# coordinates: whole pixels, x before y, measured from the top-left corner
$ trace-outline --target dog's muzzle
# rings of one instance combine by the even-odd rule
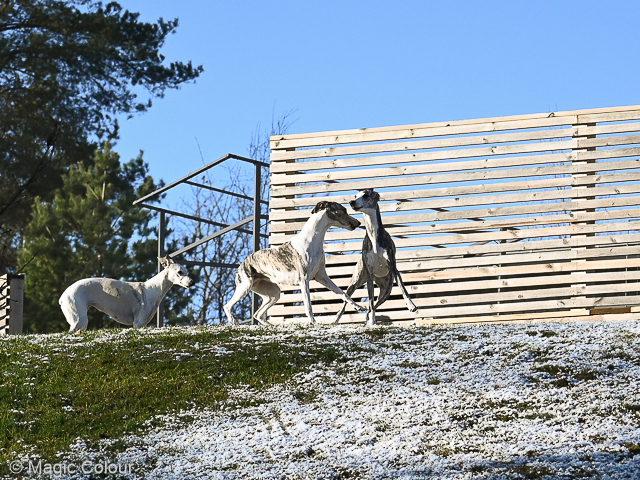
[[[360,225],[360,221],[357,220],[352,217],[350,217],[349,228],[350,231],[352,231],[359,227]]]

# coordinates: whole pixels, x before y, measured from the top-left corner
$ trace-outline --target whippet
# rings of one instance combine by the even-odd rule
[[[278,301],[281,291],[278,285],[298,285],[302,292],[305,309],[310,325],[315,323],[311,305],[309,285],[310,280],[315,280],[337,294],[359,311],[363,311],[364,307],[359,306],[336,285],[328,276],[325,269],[324,238],[329,227],[345,228],[352,231],[360,225],[359,221],[348,215],[346,210],[340,203],[321,201],[314,208],[309,219],[298,234],[289,241],[277,247],[267,248],[251,254],[239,267],[236,274],[236,291],[228,303],[223,307],[230,324],[235,325],[236,320],[232,313],[233,306],[251,291],[256,292],[264,301],[253,317],[261,324],[268,324],[266,318],[268,309]]]
[[[186,288],[193,286],[194,282],[188,275],[186,268],[174,262],[170,257],[159,258],[163,270],[153,277],[145,282],[128,282],[106,278],[90,278],[77,281],[65,290],[59,300],[60,306],[70,326],[70,331],[80,332],[86,329],[88,321],[87,311],[90,306],[110,316],[119,323],[139,328],[146,326],[156,311],[160,303],[173,285],[179,285]]]
[[[372,189],[367,189],[359,192],[354,200],[350,201],[350,205],[356,212],[362,212],[366,231],[366,235],[363,241],[362,254],[357,264],[349,286],[346,292],[347,296],[352,295],[355,290],[366,283],[368,292],[369,304],[367,319],[367,324],[373,326],[376,322],[375,315],[377,310],[390,296],[394,279],[400,288],[407,307],[412,313],[418,309],[410,298],[396,265],[396,247],[389,233],[384,229],[378,204],[380,198],[379,194]],[[333,323],[338,323],[346,307],[344,302]],[[380,291],[376,302],[374,304],[374,283],[379,287]]]

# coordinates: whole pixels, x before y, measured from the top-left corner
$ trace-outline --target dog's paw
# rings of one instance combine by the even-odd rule
[[[359,305],[360,304],[355,303],[355,309],[359,312],[363,312],[367,310],[367,307]]]

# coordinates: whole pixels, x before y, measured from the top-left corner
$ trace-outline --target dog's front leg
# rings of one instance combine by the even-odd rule
[[[139,312],[135,317],[134,315],[132,323],[133,328],[138,329],[145,327],[151,320],[156,312],[152,310],[149,314],[145,315],[145,312]]]
[[[309,281],[306,279],[302,279],[299,283],[300,288],[302,293],[306,314],[309,320],[309,324],[312,325],[316,323],[313,314],[310,296]]]
[[[359,305],[346,293],[331,280],[327,275],[326,270],[323,269],[316,275],[315,280],[317,281],[341,297],[342,297],[343,301],[351,304],[356,310],[360,312],[366,310],[366,308]],[[333,323],[337,323],[337,319],[336,321]]]

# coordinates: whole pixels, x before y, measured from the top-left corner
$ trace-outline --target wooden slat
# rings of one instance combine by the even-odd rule
[[[636,282],[636,287],[640,292],[640,271],[620,271],[616,272],[568,274],[513,278],[499,278],[488,280],[479,280],[456,282],[431,282],[427,284],[421,284],[407,285],[408,290],[411,295],[419,294],[456,293],[465,293],[482,290],[500,290],[538,286],[566,285],[601,282],[622,282],[631,280]],[[324,290],[317,292],[311,292],[311,301],[333,301],[340,304],[343,302],[332,292]],[[301,293],[287,293],[282,295],[278,303],[284,304],[304,301]],[[369,296],[365,287],[357,289],[352,295],[353,298],[364,298]],[[397,286],[392,289],[392,296],[400,298],[401,292]],[[617,264],[619,266],[610,268],[625,268],[624,262],[629,260],[620,260],[616,262],[605,262]],[[566,268],[563,272],[580,272],[577,268],[570,269]],[[533,269],[522,269],[522,273],[531,274]],[[633,264],[638,267],[640,262],[637,258]],[[475,275],[471,278],[481,277],[483,275]],[[599,268],[608,268],[599,264]],[[543,273],[539,267],[539,273]]]
[[[379,202],[380,211],[383,215],[383,223],[387,217],[390,221],[392,216],[384,216],[385,213],[448,208],[457,208],[473,206],[540,202],[547,201],[556,201],[589,197],[600,197],[614,195],[634,194],[639,192],[640,186],[637,182],[632,184],[608,186],[598,186],[591,189],[556,189],[537,192],[521,192],[509,194],[454,197],[439,198],[435,200],[411,201]],[[270,214],[270,221],[291,221],[299,219],[307,220],[311,213],[311,209],[298,209],[286,211],[275,211]],[[347,203],[346,208],[350,215],[358,215]],[[637,178],[640,180],[640,173]]]
[[[576,128],[577,132],[575,136],[586,136],[610,134],[636,132],[640,131],[640,123],[633,123],[613,124],[592,126],[580,126]]]
[[[353,146],[322,149],[287,151],[274,151],[273,160],[295,160],[333,156],[360,155],[379,153],[442,148],[449,148],[491,144],[507,143],[565,138],[570,138],[577,134],[577,129],[568,128],[503,134],[481,136],[481,135],[458,137],[449,137],[432,140],[418,140],[381,144],[360,144]],[[573,148],[569,146],[564,148]]]
[[[383,321],[386,316],[390,319],[401,319],[414,318],[475,316],[500,313],[510,313],[526,311],[536,311],[578,308],[591,308],[599,306],[635,305],[640,304],[640,296],[633,296],[612,296],[561,298],[550,300],[544,300],[505,302],[485,303],[481,304],[444,307],[422,306],[418,305],[419,310],[414,313],[408,311],[406,307],[388,311],[381,311],[377,318]],[[343,315],[341,322],[362,321],[367,316],[362,313],[353,314],[351,309]],[[334,312],[330,310],[325,311],[324,305],[314,305],[314,314],[319,321],[324,314],[333,317]],[[276,309],[277,305],[271,308]]]
[[[558,142],[549,142],[530,144],[505,145],[429,152],[401,153],[390,155],[344,158],[335,158],[337,159],[286,163],[275,157],[272,161],[271,171],[275,173],[314,170],[325,170],[337,168],[358,168],[378,165],[447,160],[453,159],[472,158],[496,155],[517,155],[531,153],[540,153],[565,150],[577,148],[577,139]],[[328,150],[325,156],[334,156]],[[291,157],[294,152],[287,152]]]
[[[577,157],[573,153],[565,154],[552,154],[511,157],[500,157],[482,160],[442,163],[435,163],[377,168],[358,169],[357,178],[370,178],[435,173],[450,172],[488,168],[500,168],[529,165],[546,164],[577,161]],[[336,181],[354,178],[354,171],[347,169],[333,169],[325,172],[294,174],[271,174],[272,185],[289,184],[307,182]]]
[[[455,187],[413,189],[402,191],[380,191],[381,201],[406,201],[418,199],[440,197],[450,197],[463,198],[475,195],[518,191],[516,192],[529,191],[534,197],[538,190],[563,187],[624,182],[631,182],[640,180],[640,172],[627,173],[592,175],[581,177],[570,177],[550,178],[517,182],[484,184],[473,184]],[[342,195],[338,194],[321,197],[287,198],[274,198],[270,200],[270,206],[272,210],[278,212],[285,207],[292,208],[310,206],[314,206],[321,200],[333,201],[342,204],[346,204],[354,198],[353,194]],[[291,210],[286,210],[291,214]]]
[[[552,152],[556,150],[567,150],[559,147],[569,146],[569,142],[557,142],[552,145],[548,142],[526,145],[517,145],[447,150],[432,152],[418,152],[414,153],[361,157],[299,162],[272,162],[271,169],[272,174],[304,172],[315,170],[329,170],[343,168],[362,169],[362,167],[369,167],[383,165],[394,165],[418,162],[448,161],[441,163],[440,168],[445,168],[449,161],[459,159],[473,159],[479,157],[488,157],[496,155],[518,155],[536,153],[555,154],[546,152]],[[636,147],[603,150],[566,152],[564,157],[560,154],[556,157],[549,157],[550,162],[561,161],[593,160],[634,156],[639,155],[640,148]]]
[[[535,142],[535,140],[552,139],[571,137],[577,134],[577,130],[568,130],[565,129],[489,136],[483,137],[477,136],[457,138],[459,137],[436,140],[428,140],[382,144],[365,144],[354,146],[307,150],[281,151],[273,151],[271,159],[273,163],[284,160],[298,160],[355,155],[368,155],[378,153],[409,151],[451,147],[457,147],[488,144],[495,144],[489,148],[489,154],[505,155],[568,149],[625,145],[640,143],[639,135],[587,138],[574,138],[570,140],[543,142]],[[499,145],[508,142],[525,142],[512,145]]]
[[[606,258],[611,257],[615,259],[631,256],[638,255],[640,251],[640,244],[630,246],[614,246],[566,249],[517,253],[486,255],[421,258],[416,260],[412,258],[401,259],[397,264],[399,271],[405,275],[410,275],[406,272],[429,272],[428,276],[433,279],[433,272],[454,272],[458,269],[472,268],[476,269],[485,266],[497,266],[506,267],[510,265],[517,265],[539,263],[552,264],[556,262],[567,262],[572,261],[576,264],[580,261]],[[327,272],[331,278],[346,276],[350,278],[354,270],[354,265],[360,255],[348,255],[353,261],[349,262],[342,261],[348,256],[329,256]],[[439,279],[459,278],[459,273],[441,273]],[[421,274],[420,279],[424,276],[427,281],[426,275]]]
[[[542,113],[462,120],[405,125],[378,127],[281,135],[271,136],[272,149],[296,148],[300,146],[325,145],[337,143],[336,138],[348,137],[348,141],[338,143],[349,143],[369,141],[377,141],[381,139],[404,138],[392,136],[406,132],[412,132],[424,130],[437,130],[433,135],[447,135],[446,129],[450,129],[454,134],[463,133],[480,133],[503,130],[544,127],[585,123],[632,120],[640,118],[640,106],[618,107]],[[298,145],[284,143],[285,141],[306,140],[309,142]],[[370,140],[366,137],[373,134],[388,135],[388,137],[376,138]],[[468,127],[462,131],[455,130],[460,127]]]
[[[516,264],[505,256],[505,263],[497,264],[491,264],[474,268],[441,269],[435,270],[412,268],[410,272],[400,263],[399,267],[403,280],[407,284],[429,285],[435,288],[448,288],[440,286],[454,280],[457,286],[463,281],[477,279],[491,279],[527,275],[532,282],[536,282],[535,278],[540,275],[552,277],[568,273],[574,273],[573,278],[579,277],[575,272],[628,268],[638,268],[637,258],[595,260],[591,258],[574,261],[562,261],[556,258],[555,263],[538,263]],[[335,273],[332,277],[336,284],[342,288],[348,286],[353,273],[353,267],[349,270],[345,269],[341,272],[342,277]],[[282,286],[282,292],[289,292],[299,290],[298,286]],[[336,298],[334,292],[327,292],[329,299]],[[322,288],[319,284],[313,283],[312,289]],[[287,302],[284,295],[280,303]],[[451,289],[458,289],[454,285]]]
[[[562,117],[549,117],[541,119],[537,119],[458,125],[422,127],[418,126],[406,126],[397,130],[370,131],[369,129],[353,134],[340,134],[306,138],[296,138],[288,139],[284,136],[271,137],[271,150],[279,150],[287,148],[302,148],[329,145],[341,145],[353,143],[417,139],[432,137],[487,133],[503,131],[566,126],[571,126],[577,122],[577,115]],[[640,112],[637,113],[640,119]]]
[[[640,285],[637,281],[632,283],[626,283],[603,285],[591,285],[587,286],[581,285],[558,288],[546,288],[526,290],[512,292],[470,293],[465,295],[434,296],[429,298],[413,296],[412,300],[419,310],[443,308],[441,306],[470,305],[481,308],[486,304],[496,305],[496,303],[511,302],[517,303],[525,300],[574,297],[588,295],[616,294],[633,292],[640,293]],[[270,312],[274,315],[301,315],[305,313],[305,305],[297,305],[289,306],[275,305]],[[333,302],[331,303],[314,304],[313,308],[314,314],[334,314],[341,308],[342,302]],[[382,314],[386,311],[406,308],[404,298],[392,299],[388,300],[376,310]],[[595,301],[592,306],[599,305]]]
[[[590,124],[602,122],[618,122],[634,120],[638,119],[637,113],[638,105],[627,110],[612,109],[612,112],[604,112],[600,113],[596,112],[577,113],[578,118],[577,123],[580,124]]]
[[[398,225],[405,223],[417,223],[444,222],[465,219],[472,219],[524,215],[538,215],[553,212],[566,212],[600,208],[609,208],[640,205],[640,195],[631,197],[609,198],[593,200],[579,199],[567,202],[539,203],[528,205],[518,205],[505,207],[483,208],[468,210],[449,210],[430,213],[412,213],[404,215],[388,215],[383,218],[383,223]],[[305,222],[279,222],[271,225],[271,231],[275,233],[299,231],[304,226]],[[478,229],[493,228],[489,222],[479,222]]]
[[[410,272],[400,270],[404,282],[406,286],[416,292],[428,293],[430,289],[423,286],[433,287],[436,291],[449,288],[455,290],[462,281],[488,281],[497,278],[505,279],[508,277],[528,275],[526,280],[531,281],[531,285],[538,285],[536,278],[542,276],[543,280],[541,284],[548,280],[550,284],[558,283],[553,279],[568,272],[574,272],[573,277],[578,278],[579,274],[585,273],[577,267],[580,266],[592,266],[584,261],[542,264],[534,263],[519,265],[507,262],[498,266],[480,266],[476,268],[458,269],[446,269],[432,270],[411,268]],[[339,287],[346,289],[349,285],[354,270],[353,265],[350,270],[338,267],[333,267],[334,275],[330,277]],[[599,260],[594,266],[593,270],[604,268],[609,263],[617,265],[617,268],[630,268],[635,269],[639,267],[620,267],[618,262],[628,262],[635,264],[634,259],[619,259],[606,262]],[[327,299],[337,299],[334,293],[326,290],[319,284],[313,282],[312,290],[317,289],[327,294]],[[295,286],[282,286],[282,292],[294,292],[300,289]],[[284,294],[280,303],[286,303],[288,298]],[[487,283],[487,288],[492,288],[493,283]],[[570,263],[578,265],[572,267]],[[340,274],[334,272],[339,269]],[[394,287],[394,292],[399,292]],[[441,285],[452,285],[447,287]]]
[[[395,177],[379,179],[342,182],[338,183],[283,187],[275,186],[271,188],[271,195],[275,197],[308,194],[318,195],[324,193],[340,191],[356,191],[368,188],[377,188],[408,187],[417,185],[440,184],[446,184],[462,182],[478,182],[503,178],[525,177],[578,174],[639,168],[640,164],[640,159],[631,159],[631,160],[555,166],[543,166],[531,168],[521,168],[509,169],[507,174],[505,170],[497,170],[479,171],[421,176]]]
[[[494,266],[499,265],[503,267],[511,265],[536,264],[540,263],[547,264],[553,264],[571,261],[576,264],[585,261],[598,261],[605,259],[635,258],[639,251],[639,247],[636,243],[631,245],[595,246],[588,248],[579,248],[548,250],[537,250],[521,252],[501,253],[470,256],[432,257],[423,258],[416,260],[405,258],[398,262],[398,269],[402,272],[411,272],[415,271],[430,272],[428,276],[432,278],[432,272],[456,271],[460,269],[471,268],[476,269],[485,266]],[[331,271],[335,275],[349,275],[353,274],[353,268],[345,268],[338,262],[329,262]],[[458,273],[453,273],[451,278],[455,277]],[[330,256],[329,258],[345,256]]]
[[[608,137],[586,138],[580,138],[578,141],[578,148],[598,148],[625,145],[637,144],[640,143],[640,135],[632,135],[628,136],[614,136]]]
[[[522,230],[534,227],[558,224],[568,224],[606,220],[635,219],[640,219],[640,209],[622,209],[621,210],[599,211],[595,212],[587,211],[566,214],[546,215],[525,218],[519,217],[499,220],[466,222],[460,223],[448,223],[391,227],[386,229],[391,236],[405,238],[409,236],[440,233],[479,231],[487,231],[493,229]],[[325,241],[330,242],[350,240],[362,240],[364,236],[361,229],[352,232],[346,231],[331,231],[326,234]],[[293,234],[272,236],[270,246],[276,246],[292,239]]]
[[[556,225],[556,222],[549,222],[555,226],[542,228],[529,228],[482,231],[469,234],[457,233],[427,237],[422,236],[396,239],[394,243],[398,249],[397,256],[401,259],[410,253],[410,248],[429,247],[429,255],[436,256],[451,256],[456,244],[461,245],[479,245],[484,246],[492,242],[499,242],[504,246],[524,241],[533,242],[533,249],[543,249],[543,245],[547,245],[547,239],[562,236],[577,235],[612,234],[616,232],[638,232],[638,228],[630,228],[629,222],[605,222],[596,224],[580,221],[596,215],[585,212],[573,225]],[[355,241],[343,242],[337,241],[325,244],[325,253],[329,254],[338,255],[342,258],[348,257],[345,252],[359,252],[362,244],[360,239]],[[633,215],[633,220],[637,221],[640,217]],[[418,255],[420,250],[411,250]],[[591,225],[587,228],[582,228],[587,224]],[[628,235],[631,233],[622,233],[619,235]],[[460,241],[465,238],[469,241]]]
[[[570,162],[584,160],[575,154],[562,154],[531,155],[514,157],[501,157],[490,159],[471,161],[396,166],[381,168],[358,169],[357,178],[371,178],[401,176],[405,175],[430,174],[494,168],[508,168],[520,166],[527,166],[543,164],[551,166],[556,163]],[[354,178],[354,171],[345,169],[333,169],[329,171],[317,173],[287,174],[272,174],[271,181],[273,186],[306,182],[329,182],[343,180],[348,180]],[[636,148],[631,152],[621,152],[617,150],[611,150],[601,154],[600,159],[640,155],[640,148]],[[629,155],[617,155],[621,153],[632,153]]]
[[[556,310],[549,312],[541,312],[521,314],[502,314],[465,317],[441,317],[437,318],[425,317],[406,319],[391,319],[386,315],[378,320],[378,325],[391,325],[398,326],[462,324],[469,325],[488,324],[533,324],[557,322],[578,322],[631,321],[640,319],[640,313],[612,314],[594,314],[588,309],[572,309],[570,310]],[[301,322],[301,318],[269,317],[273,325],[290,325]],[[352,316],[343,316],[340,321],[340,325],[355,325],[364,323],[363,317]],[[326,316],[316,318],[317,323],[321,325],[331,325],[334,317]]]
[[[473,245],[444,248],[428,248],[413,250],[400,250],[395,254],[398,261],[409,261],[413,262],[440,257],[465,256],[522,252],[532,252],[541,250],[562,249],[574,247],[588,247],[596,245],[603,246],[614,244],[636,243],[640,241],[640,234],[630,233],[626,234],[563,238],[548,240],[540,240],[533,242],[521,242]],[[334,265],[348,263],[356,263],[361,254],[349,254],[345,255],[327,255],[326,260],[326,265]]]

